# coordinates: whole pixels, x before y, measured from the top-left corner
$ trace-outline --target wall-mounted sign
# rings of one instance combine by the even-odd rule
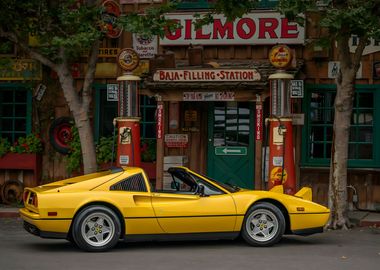
[[[170,148],[186,148],[188,145],[188,135],[186,134],[166,134],[165,137],[164,142],[165,140],[165,145]]]
[[[380,40],[378,40],[371,38],[367,44],[368,45],[364,48],[363,55],[365,55],[373,53],[380,51]],[[351,37],[349,41],[350,52],[353,53],[354,53],[359,43],[359,38],[356,36],[351,36]]]
[[[98,57],[105,58],[112,58],[117,57],[120,52],[120,48],[99,48],[98,53]],[[82,54],[83,57],[87,57],[89,55],[89,51],[85,50]]]
[[[104,0],[102,4],[104,8],[104,10],[102,14],[101,15],[103,23],[102,22],[101,28],[105,31],[107,36],[111,38],[118,38],[121,34],[122,30],[116,23],[117,17],[119,17],[121,13],[121,11],[120,7],[118,3],[112,0]]]
[[[304,81],[302,80],[291,80],[290,82],[291,98],[303,98],[304,96]]]
[[[156,133],[157,139],[162,139],[163,135],[163,106],[162,104],[158,104],[157,106],[156,115],[157,119],[156,120]]]
[[[107,101],[118,101],[118,84],[107,84]]]
[[[226,147],[225,146],[221,147],[214,147],[215,155],[247,155],[247,147],[234,147],[230,146]]]
[[[291,51],[289,47],[285,45],[278,45],[273,47],[270,51],[269,56],[269,60],[272,65],[277,68],[284,68],[288,67],[291,62],[292,58],[292,56]]]
[[[202,82],[213,81],[260,81],[261,77],[257,70],[253,69],[210,69],[192,70],[188,70],[172,69],[170,70],[157,70],[154,75],[153,78],[154,81],[174,81],[191,82],[198,81],[196,82],[204,81]]]
[[[162,0],[120,0],[120,4],[127,4],[142,3],[161,3],[164,1]]]
[[[146,59],[153,58],[158,51],[157,46],[158,42],[157,41],[157,36],[154,36],[148,37],[136,34],[133,34],[133,47],[135,51],[139,54],[140,59]]]
[[[235,92],[229,92],[225,91],[227,92],[183,92],[183,101],[234,101],[235,99]]]
[[[338,61],[329,61],[328,64],[328,78],[333,79],[334,79],[338,76],[340,69],[340,62]],[[356,74],[356,78],[358,79],[362,78],[362,64],[360,64],[360,66]]]
[[[41,63],[35,60],[29,59],[11,59],[5,64],[0,67],[0,80],[42,80],[42,67]]]
[[[181,27],[172,32],[168,32],[164,38],[160,40],[160,45],[188,45],[192,44],[213,45],[247,45],[292,44],[304,44],[305,38],[305,32],[303,27],[293,22],[289,22],[286,18],[279,13],[275,12],[269,12],[267,13],[250,13],[231,22],[227,21],[226,17],[219,15],[215,15],[212,23],[204,26],[197,30],[195,29],[194,22],[197,19],[191,14],[169,14],[165,16],[168,19],[172,19],[178,22]]]
[[[139,64],[139,57],[137,53],[132,49],[130,48],[126,48],[121,50],[118,56],[118,63],[121,68],[126,71],[131,71],[135,69]]]
[[[255,135],[256,140],[261,141],[263,137],[263,107],[261,104],[257,104],[256,107],[256,137]]]
[[[374,62],[373,65],[373,79],[380,79],[380,62],[378,61],[376,62]]]
[[[43,96],[44,95],[47,88],[46,85],[42,84],[38,84],[38,85],[35,90],[34,96],[37,101],[41,101]]]

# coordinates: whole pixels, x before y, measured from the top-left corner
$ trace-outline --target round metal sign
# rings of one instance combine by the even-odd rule
[[[291,63],[292,57],[291,51],[289,47],[285,45],[278,45],[273,47],[269,53],[269,60],[272,65],[277,68],[285,68]]]
[[[139,56],[136,51],[130,48],[126,48],[121,50],[118,56],[118,63],[121,68],[126,71],[131,71],[135,69],[139,64]]]

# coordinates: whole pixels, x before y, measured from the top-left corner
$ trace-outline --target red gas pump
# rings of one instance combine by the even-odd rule
[[[268,185],[269,189],[277,185],[283,185],[285,194],[294,194],[296,189],[295,169],[293,147],[293,139],[290,96],[290,80],[293,79],[293,75],[285,72],[284,69],[291,63],[291,56],[290,49],[284,45],[278,45],[273,48],[270,53],[270,62],[280,70],[269,76],[270,84],[270,116],[268,120],[270,129],[269,136],[269,162]]]
[[[139,115],[140,111],[139,104],[139,87],[140,77],[132,75],[131,71],[137,67],[139,62],[138,54],[132,49],[127,48],[121,51],[118,57],[118,62],[120,66],[125,72],[123,75],[117,78],[118,84],[118,116],[116,119],[115,118],[118,132],[117,154],[116,165],[119,166],[135,166],[139,167],[141,164],[140,141],[140,120]]]

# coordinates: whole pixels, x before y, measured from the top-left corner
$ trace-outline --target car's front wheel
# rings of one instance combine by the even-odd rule
[[[245,216],[242,228],[242,236],[247,243],[254,246],[270,246],[278,242],[282,237],[284,233],[285,229],[285,219],[281,211],[277,207],[272,204],[266,202],[262,202],[254,205],[249,209]]]
[[[104,206],[89,206],[80,211],[74,220],[72,231],[73,239],[78,246],[80,248],[87,251],[105,251],[115,246],[119,239],[121,232],[121,226],[120,221],[116,214],[110,209]]]

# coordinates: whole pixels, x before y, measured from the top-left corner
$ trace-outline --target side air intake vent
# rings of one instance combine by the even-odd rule
[[[147,190],[144,178],[142,174],[136,174],[121,181],[111,186],[110,190],[125,191],[129,191],[146,192]]]

